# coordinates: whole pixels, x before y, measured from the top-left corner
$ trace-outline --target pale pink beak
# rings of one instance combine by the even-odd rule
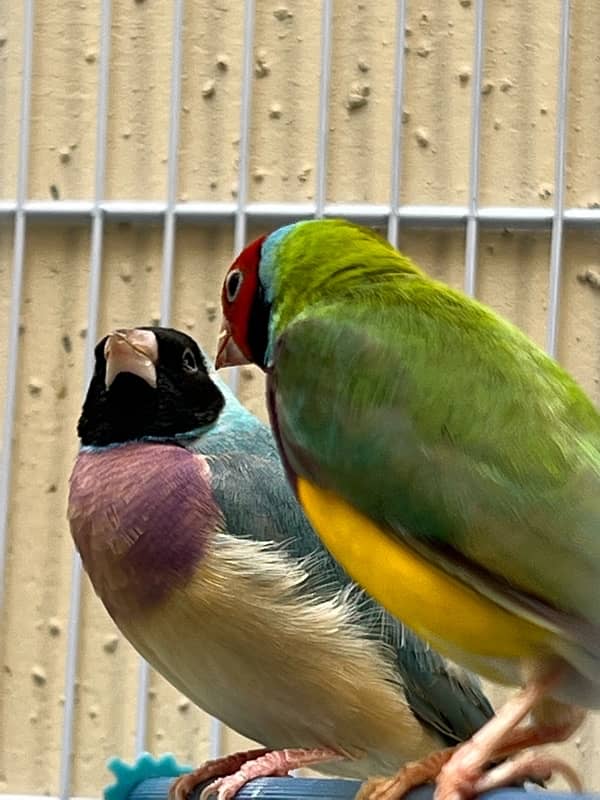
[[[133,374],[141,378],[155,389],[157,384],[156,367],[158,359],[158,346],[156,336],[152,331],[135,329],[121,329],[115,331],[108,336],[104,349],[106,365],[105,387],[109,388],[119,373],[128,373]]]
[[[250,362],[244,355],[233,340],[229,323],[225,317],[223,317],[218,340],[218,348],[215,363],[216,370],[226,367],[248,365]]]

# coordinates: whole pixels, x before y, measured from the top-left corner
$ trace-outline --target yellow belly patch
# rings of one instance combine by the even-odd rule
[[[317,487],[304,479],[298,478],[298,496],[307,516],[333,557],[340,562],[354,580],[390,612],[404,622],[420,636],[435,643],[435,647],[443,651],[440,641],[448,644],[446,655],[454,658],[457,650],[489,658],[521,659],[539,655],[553,636],[549,631],[504,609],[418,555],[332,492]]]

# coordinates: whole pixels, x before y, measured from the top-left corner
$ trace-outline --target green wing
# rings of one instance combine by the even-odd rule
[[[592,631],[600,658],[598,587],[600,583],[600,419],[590,400],[566,373],[516,329],[479,305],[423,277],[403,281],[402,289],[383,293],[380,288],[360,294],[360,302],[321,303],[302,312],[278,338],[270,384],[272,411],[286,462],[293,472],[337,492],[364,513],[426,550],[445,568],[458,569],[462,577],[486,593],[518,591],[532,595],[533,611],[557,612],[555,622],[562,628],[561,613],[582,621],[583,627],[575,637],[582,640]]]

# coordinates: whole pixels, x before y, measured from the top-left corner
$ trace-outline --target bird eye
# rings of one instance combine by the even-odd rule
[[[195,357],[191,349],[187,348],[186,349],[183,354],[182,358],[182,362],[184,370],[188,372],[193,373],[198,371],[198,365]]]
[[[228,275],[226,282],[226,293],[228,302],[234,302],[239,292],[243,282],[243,273],[239,270],[234,270]]]

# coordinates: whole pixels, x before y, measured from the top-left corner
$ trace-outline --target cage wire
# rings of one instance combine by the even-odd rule
[[[17,193],[14,200],[0,200],[0,221],[13,222],[14,232],[3,447],[0,465],[0,605],[3,597],[6,562],[9,495],[11,488],[12,446],[19,351],[19,323],[28,222],[35,220],[58,221],[81,219],[91,225],[90,272],[88,291],[88,329],[85,358],[85,383],[91,377],[99,308],[105,222],[117,220],[162,222],[163,236],[160,324],[170,325],[173,288],[175,236],[179,221],[209,226],[219,223],[233,226],[235,253],[244,246],[248,223],[258,221],[272,226],[303,218],[341,216],[363,223],[386,227],[389,240],[396,245],[402,228],[465,229],[464,290],[473,296],[477,279],[478,237],[481,227],[551,230],[549,277],[550,284],[546,348],[555,356],[557,343],[563,238],[565,227],[600,227],[600,208],[565,207],[565,168],[569,79],[570,1],[563,0],[558,34],[559,64],[556,121],[554,208],[535,206],[524,207],[480,206],[479,197],[480,135],[485,38],[485,0],[475,0],[468,201],[466,205],[412,205],[399,203],[403,152],[402,111],[405,68],[405,28],[408,0],[397,0],[396,13],[391,168],[388,204],[330,203],[327,197],[328,118],[332,52],[333,0],[322,0],[318,139],[316,145],[316,188],[314,202],[248,202],[255,11],[255,0],[245,0],[238,189],[236,202],[177,202],[177,186],[182,70],[184,0],[175,0],[171,66],[168,149],[168,173],[166,197],[161,202],[104,200],[112,13],[111,0],[102,0],[98,73],[94,197],[82,200],[33,201],[27,198],[34,36],[35,0],[25,0]],[[75,554],[72,565],[58,798],[65,800],[70,797],[82,572],[80,558]],[[135,752],[145,751],[147,742],[149,666],[142,658],[139,668]],[[221,723],[213,719],[210,731],[210,758],[221,756]],[[235,369],[230,378],[235,391],[239,380]],[[3,795],[16,798],[37,796]]]

